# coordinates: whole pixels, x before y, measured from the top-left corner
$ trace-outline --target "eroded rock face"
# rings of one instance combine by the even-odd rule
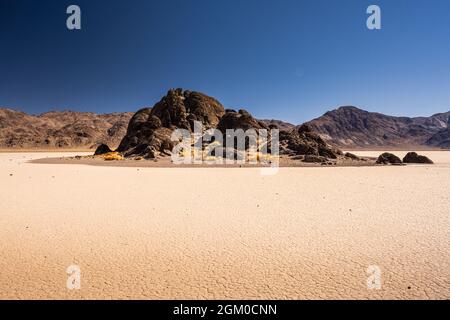
[[[406,163],[426,164],[433,164],[434,162],[427,157],[422,155],[419,155],[415,152],[410,152],[403,158],[403,162]]]
[[[402,160],[393,154],[391,153],[382,153],[378,158],[376,162],[378,164],[391,164],[398,165],[402,164]]]

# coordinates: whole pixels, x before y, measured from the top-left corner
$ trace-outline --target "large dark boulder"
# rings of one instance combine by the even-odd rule
[[[241,129],[245,131],[251,129],[256,129],[254,130],[263,129],[269,129],[269,127],[264,123],[254,118],[248,111],[242,109],[237,112],[233,110],[228,110],[221,118],[216,128],[221,131],[224,135],[227,129]]]
[[[100,155],[112,152],[112,151],[106,144],[103,144],[99,145],[95,151],[94,155]]]
[[[378,158],[376,162],[378,164],[389,164],[398,165],[402,164],[402,160],[393,154],[391,153],[386,153],[388,152],[381,154]]]
[[[434,162],[427,157],[422,155],[419,155],[415,152],[410,152],[403,158],[403,162],[406,163],[426,164],[433,164]]]
[[[361,158],[356,155],[352,153],[348,152],[346,152],[344,156],[347,158],[351,159],[352,160],[361,160],[359,159]]]
[[[247,111],[242,109],[237,112],[231,109],[227,109],[225,114],[221,118],[216,128],[223,134],[223,140],[225,147],[232,148],[236,147],[234,144],[230,146],[226,145],[227,141],[227,137],[232,137],[227,135],[227,130],[235,130],[242,129],[249,137],[250,135],[254,136],[255,142],[258,137],[259,131],[257,130],[263,129],[270,130],[268,126],[264,123],[256,119]],[[246,138],[245,144],[245,148],[248,149],[250,140]],[[254,130],[254,132],[248,131],[246,130]],[[270,146],[270,140],[268,145]]]
[[[171,89],[152,109],[151,115],[158,117],[161,121],[163,126],[169,128],[174,127],[188,129],[193,129],[193,121],[200,121],[206,129],[216,127],[220,119],[225,112],[224,108],[217,100],[202,93],[179,89]]]

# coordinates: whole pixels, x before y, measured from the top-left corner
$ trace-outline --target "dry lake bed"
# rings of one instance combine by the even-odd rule
[[[129,299],[446,299],[450,299],[450,152],[420,152],[435,161],[435,165],[365,167],[280,168],[278,174],[271,176],[262,175],[258,168],[150,168],[39,164],[27,162],[33,159],[74,155],[54,153],[0,153],[0,299]],[[67,289],[68,269],[72,265],[80,269],[80,289]],[[372,274],[366,271],[372,265],[380,269],[381,289],[368,289],[367,280]],[[365,156],[378,156],[381,152],[353,152]],[[393,152],[402,157],[406,152]]]

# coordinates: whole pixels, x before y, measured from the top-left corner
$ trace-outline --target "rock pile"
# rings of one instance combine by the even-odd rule
[[[379,156],[376,162],[378,164],[389,164],[398,165],[411,163],[422,164],[433,164],[433,161],[429,159],[429,158],[425,156],[419,155],[415,152],[409,152],[403,159],[403,161],[399,158],[391,153],[384,153]]]
[[[296,156],[316,156],[314,157],[305,157],[302,161],[309,162],[326,162],[327,159],[336,159],[340,156],[343,156],[343,152],[339,149],[335,148],[328,144],[317,134],[312,131],[309,126],[305,125],[300,126],[300,127],[289,132],[280,132],[280,154],[284,154]]]
[[[172,132],[176,129],[183,129],[193,132],[195,120],[201,122],[204,130],[216,128],[226,135],[226,129],[241,129],[245,131],[249,129],[267,129],[270,134],[270,129],[276,129],[277,125],[273,123],[269,124],[256,119],[247,111],[242,109],[238,111],[224,108],[217,100],[202,93],[180,89],[172,89],[152,108],[144,108],[135,113],[129,123],[126,135],[121,142],[117,150],[127,158],[140,157],[151,159],[169,155],[175,144],[171,139]],[[304,125],[289,131],[280,130],[280,155],[294,156],[306,162],[325,162],[343,157],[343,152],[326,143],[320,136],[315,134],[308,126]],[[225,144],[226,136],[222,138]],[[226,149],[232,147],[224,145]],[[268,148],[270,152],[270,142]]]
[[[145,108],[138,111],[131,119],[128,127],[126,135],[120,144],[117,151],[123,153],[125,157],[132,157],[141,156],[147,158],[155,158],[159,156],[169,155],[175,145],[171,139],[171,135],[174,130],[178,128],[193,131],[194,127],[194,121],[200,121],[205,129],[212,128],[217,126],[221,117],[225,114],[225,110],[221,104],[215,99],[201,93],[189,91],[185,91],[181,89],[172,89],[152,108]]]
[[[223,135],[223,145],[214,150],[210,155],[214,157],[234,154],[235,159],[243,159],[242,150],[236,150],[236,145],[230,146],[226,145],[228,129],[246,131],[253,128],[257,135],[262,128],[268,131],[267,149],[269,153],[272,147],[270,133],[271,129],[279,129],[276,123],[256,119],[247,111],[243,109],[237,111],[232,109],[225,109],[219,101],[202,93],[180,89],[171,89],[162,99],[151,108],[144,108],[136,112],[129,122],[126,134],[116,151],[121,157],[139,159],[155,159],[166,156],[170,156],[177,142],[171,140],[172,132],[177,129],[184,129],[193,134],[195,127],[194,123],[201,123],[203,131],[199,135],[207,136],[207,129],[218,129]],[[330,145],[308,125],[304,124],[295,128],[283,126],[279,133],[279,147],[280,155],[292,159],[310,163],[335,164],[340,160],[362,161],[367,160],[350,153],[345,154],[337,148]],[[382,153],[375,162],[378,164],[387,164],[400,165],[404,163],[434,163],[429,159],[411,151],[403,160],[390,153]],[[102,155],[109,154],[113,151],[106,145],[102,144],[97,149],[94,155]],[[202,145],[204,153],[208,144],[213,141],[206,139]],[[220,155],[215,154],[221,149],[225,152]],[[250,139],[246,139],[246,150]],[[221,144],[217,141],[213,142]]]

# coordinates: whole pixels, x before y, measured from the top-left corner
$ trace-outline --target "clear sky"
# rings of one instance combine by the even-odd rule
[[[64,109],[99,112],[134,111],[143,106],[151,106],[173,86],[204,92],[219,99],[226,107],[247,109],[259,118],[276,118],[298,123],[311,119],[341,105],[354,105],[369,110],[395,115],[429,115],[450,110],[450,1],[446,0],[303,0],[136,0],[130,1],[70,0],[0,0],[0,106],[9,107],[32,113]],[[66,7],[71,4],[80,5],[82,13],[82,31],[69,31],[66,27]],[[371,4],[380,5],[382,12],[382,30],[371,31],[366,28],[366,9]]]

